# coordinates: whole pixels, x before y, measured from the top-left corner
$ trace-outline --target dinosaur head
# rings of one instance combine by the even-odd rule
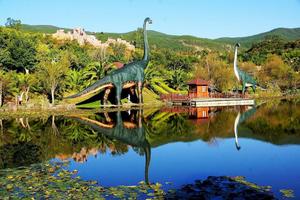
[[[237,43],[236,42],[235,47],[240,47],[240,45],[241,44]]]
[[[148,17],[146,19],[145,17],[144,23],[145,23],[149,22],[147,23],[152,24],[152,20]]]

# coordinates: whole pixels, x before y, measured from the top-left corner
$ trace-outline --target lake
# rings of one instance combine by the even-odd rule
[[[272,191],[277,197],[281,197],[279,190],[284,189],[289,189],[293,190],[295,197],[300,199],[300,100],[276,100],[275,101],[259,102],[256,107],[241,106],[233,107],[204,107],[200,108],[178,107],[165,107],[158,109],[130,110],[121,112],[105,113],[101,112],[90,115],[78,115],[19,118],[1,120],[0,147],[0,166],[1,170],[26,166],[47,161],[70,161],[66,167],[69,170],[77,170],[80,177],[85,180],[95,180],[103,186],[134,185],[141,181],[162,183],[164,188],[178,188],[184,184],[192,183],[198,179],[205,179],[209,176],[244,176],[246,180],[257,184],[272,187]]]

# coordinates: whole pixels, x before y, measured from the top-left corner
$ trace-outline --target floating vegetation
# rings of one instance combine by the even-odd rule
[[[228,198],[238,198],[242,197],[275,199],[270,191],[270,187],[261,186],[245,181],[243,177],[209,177],[203,181],[198,180],[193,184],[184,185],[181,189],[170,189],[166,193],[160,183],[148,184],[142,181],[136,185],[130,186],[102,187],[95,181],[83,181],[77,174],[78,170],[70,171],[65,169],[69,164],[69,162],[45,162],[47,163],[36,164],[26,167],[21,167],[13,169],[5,169],[0,171],[0,196],[4,199],[21,199],[19,198],[32,199],[169,199],[202,197],[205,198],[213,198],[217,197]],[[285,197],[293,197],[293,192],[290,190],[281,190]]]
[[[247,181],[243,179],[245,178],[240,176],[238,177],[233,177],[221,176],[217,177],[213,176],[209,176],[205,181],[196,180],[194,184],[187,184],[177,190],[171,190],[166,194],[166,199],[275,199],[274,195],[270,191],[270,186],[259,186],[253,183]]]
[[[247,197],[256,199],[259,198],[274,199],[273,195],[270,191],[270,187],[261,186],[245,181],[243,177],[228,177],[224,176],[218,177],[209,177],[203,181],[198,180],[193,184],[184,185],[181,189],[169,189],[166,193],[163,189],[163,187],[160,183],[148,184],[141,180],[137,185],[129,186],[103,187],[96,181],[83,181],[77,174],[77,170],[71,171],[65,170],[70,162],[45,162],[47,163],[36,164],[26,167],[21,167],[13,169],[5,169],[0,171],[0,196],[4,199],[18,199],[22,198],[29,199],[165,199],[192,198],[196,197],[203,198],[213,198],[217,197],[228,198],[234,198]],[[281,190],[285,197],[294,197],[292,190]]]
[[[47,199],[104,199],[108,198],[113,199],[117,199],[156,198],[162,198],[165,193],[162,189],[160,183],[152,184],[146,184],[144,181],[135,186],[102,187],[95,181],[85,181],[76,175],[78,170],[70,171],[64,169],[70,163],[66,162],[57,162],[53,163],[47,162],[48,163],[37,164],[26,167],[22,167],[15,169],[6,169],[0,171],[0,196],[4,199],[18,199],[22,198]]]
[[[281,189],[280,192],[282,193],[283,197],[290,198],[295,198],[294,191],[290,189]]]

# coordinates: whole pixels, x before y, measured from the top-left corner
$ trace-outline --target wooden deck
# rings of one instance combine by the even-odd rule
[[[209,97],[202,97],[200,98],[195,95],[194,96],[190,94],[189,95],[185,94],[174,94],[170,93],[172,94],[160,95],[161,100],[171,103],[173,105],[184,106],[203,107],[224,106],[248,105],[255,105],[255,101],[254,100],[249,98],[248,95],[245,95],[237,93],[211,93],[210,92]]]
[[[236,98],[214,98],[210,99],[193,99],[190,101],[190,105],[193,106],[197,107],[216,106],[227,106],[244,105],[254,105],[255,103],[256,102],[252,99]]]
[[[173,105],[184,105],[196,107],[204,107],[223,106],[227,106],[246,105],[255,105],[255,101],[253,99],[241,98],[192,98],[194,99],[186,100],[173,100],[171,101]]]

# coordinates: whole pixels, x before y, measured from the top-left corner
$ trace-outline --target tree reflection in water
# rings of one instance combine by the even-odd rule
[[[300,110],[297,102],[290,101],[280,102],[265,103],[258,108],[248,110],[244,107],[212,108],[164,108],[160,110],[151,110],[139,111],[133,110],[124,112],[104,113],[99,113],[89,116],[51,116],[47,118],[34,117],[30,118],[6,119],[2,119],[0,125],[1,130],[0,137],[0,168],[13,167],[40,162],[54,158],[67,159],[73,159],[77,162],[83,162],[87,161],[89,155],[96,156],[100,154],[109,153],[115,156],[121,155],[127,153],[131,147],[138,154],[146,156],[146,166],[149,165],[151,152],[150,147],[157,147],[168,143],[180,141],[185,142],[200,140],[207,141],[209,144],[218,145],[218,138],[235,138],[236,147],[239,148],[238,138],[252,138],[270,142],[276,144],[300,144]],[[27,156],[20,156],[23,152]],[[24,161],[19,157],[23,157]]]

